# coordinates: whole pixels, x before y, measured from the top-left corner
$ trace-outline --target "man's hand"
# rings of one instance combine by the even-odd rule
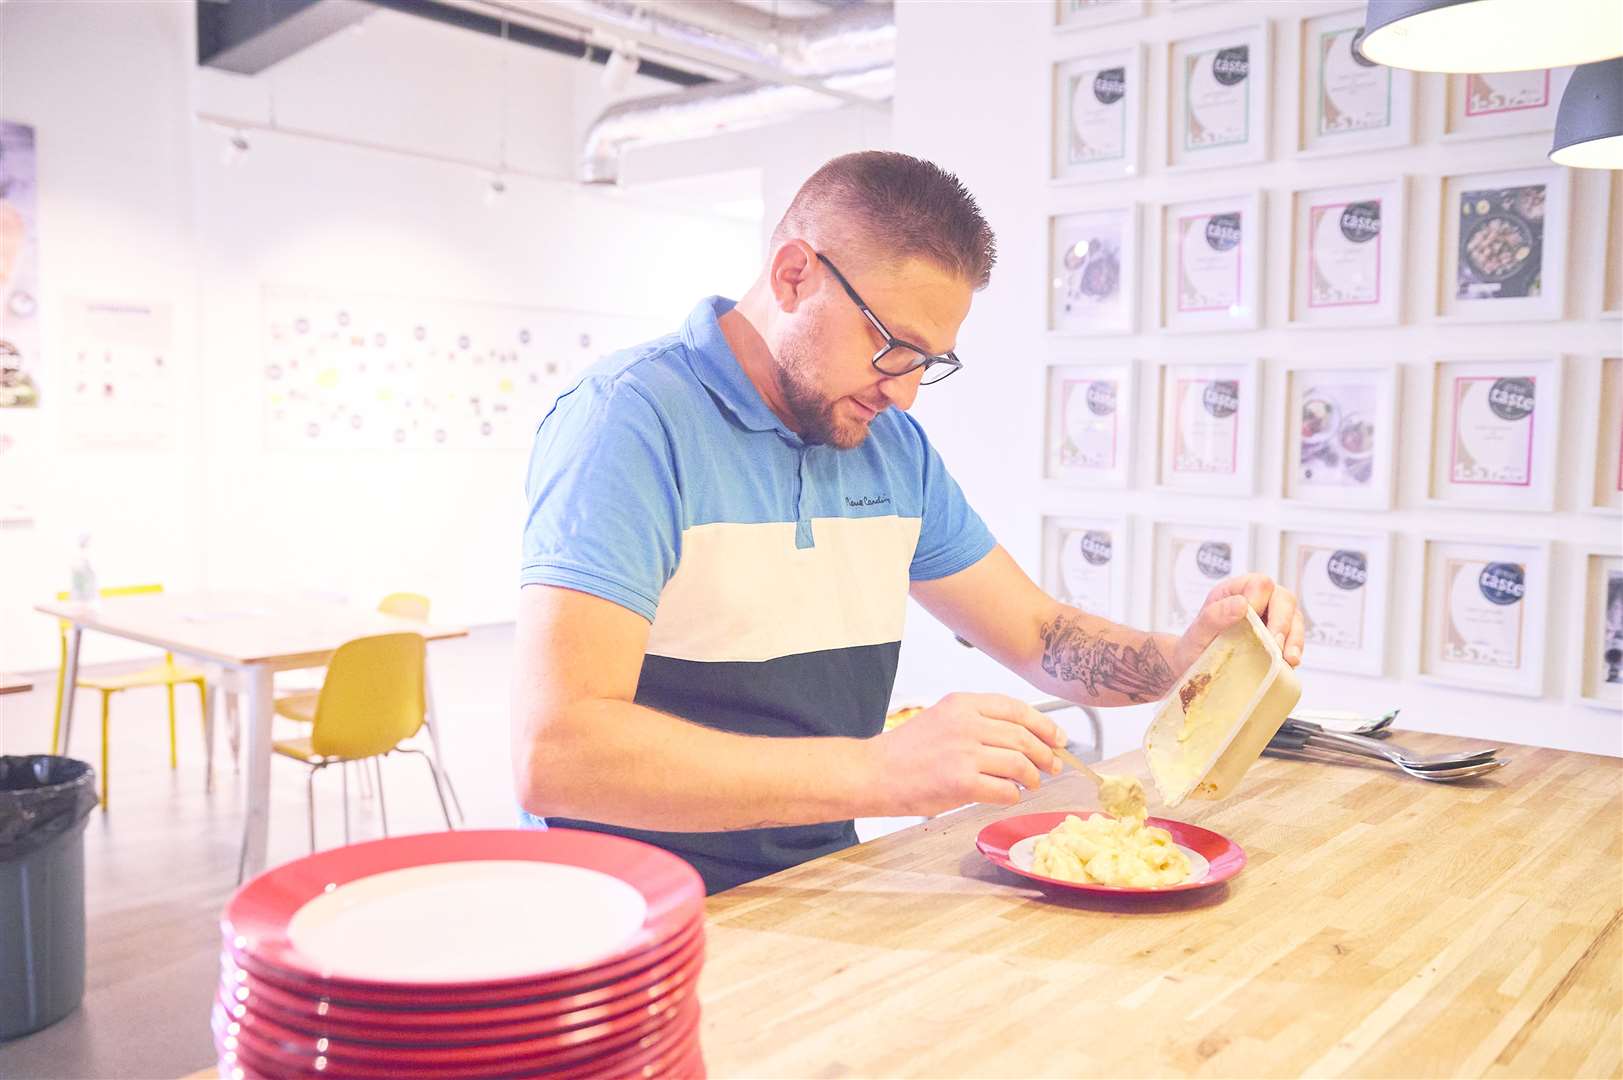
[[[1021,789],[1036,790],[1045,771],[1057,774],[1062,769],[1051,748],[1065,745],[1065,735],[1052,720],[1024,703],[1004,695],[955,693],[871,741],[877,764],[877,783],[889,793],[893,814],[931,816],[974,802],[1013,806],[1020,801]]]
[[[1214,638],[1243,618],[1247,605],[1256,611],[1274,636],[1287,663],[1294,667],[1300,663],[1304,636],[1304,624],[1297,599],[1292,592],[1276,585],[1268,575],[1253,573],[1227,579],[1215,586],[1208,596],[1201,612],[1179,640],[1173,659],[1173,667],[1180,674],[1188,669]]]

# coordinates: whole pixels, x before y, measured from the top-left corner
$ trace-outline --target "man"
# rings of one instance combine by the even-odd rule
[[[517,637],[513,749],[517,793],[530,821],[634,835],[684,856],[715,892],[855,843],[853,817],[935,814],[973,801],[1012,805],[1058,767],[1051,748],[1065,742],[1053,722],[1012,697],[954,693],[892,732],[880,734],[896,670],[907,596],[1045,693],[1096,706],[1156,701],[1213,638],[1254,606],[1295,664],[1304,633],[1294,597],[1259,574],[1222,582],[1183,637],[1146,634],[1056,602],[1037,588],[986,530],[908,410],[920,390],[959,368],[953,348],[974,292],[988,283],[995,239],[968,191],[935,165],[896,153],[866,152],[833,159],[805,183],[773,235],[768,267],[740,301],[703,300],[679,332],[607,358],[563,396],[538,430],[530,467]]]

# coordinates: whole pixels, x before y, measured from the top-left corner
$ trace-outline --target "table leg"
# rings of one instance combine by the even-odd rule
[[[64,667],[60,708],[57,720],[57,729],[59,733],[59,743],[53,743],[50,753],[66,755],[70,743],[82,631],[79,625],[73,624],[69,631],[66,658]]]
[[[219,692],[219,674],[213,671],[205,683],[205,689],[203,709],[203,730],[205,761],[205,792],[212,792],[215,742],[215,721]]]
[[[265,868],[268,836],[269,788],[273,706],[272,673],[268,666],[251,665],[241,669],[248,696],[248,726],[245,751],[246,763],[244,830],[239,866],[239,882],[259,873]]]
[[[434,757],[445,786],[449,793],[459,821],[466,825],[466,818],[451,780],[438,732],[438,716],[431,684],[425,665],[424,680],[425,706],[426,711],[425,724],[434,753]]]

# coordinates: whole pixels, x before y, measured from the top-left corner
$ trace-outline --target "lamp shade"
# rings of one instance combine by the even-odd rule
[[[1574,65],[1623,56],[1623,3],[1618,0],[1368,0],[1364,35],[1358,46],[1366,58],[1389,67],[1431,72],[1472,73],[1530,70]]]
[[[1623,57],[1582,65],[1576,69],[1560,103],[1550,158],[1559,164],[1575,167],[1623,169]]]

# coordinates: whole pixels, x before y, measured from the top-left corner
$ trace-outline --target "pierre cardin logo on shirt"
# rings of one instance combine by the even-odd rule
[[[866,495],[855,497],[845,496],[845,502],[848,508],[862,508],[888,504],[892,501],[888,494],[881,494],[877,495]]]

